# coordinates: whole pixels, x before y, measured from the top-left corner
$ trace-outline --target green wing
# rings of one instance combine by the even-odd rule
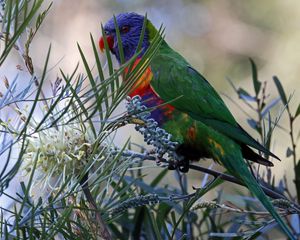
[[[211,118],[226,122],[236,126],[236,122],[232,115],[228,110],[221,98],[204,77],[190,66],[188,64],[183,57],[173,51],[168,51],[166,52],[160,53],[152,60],[151,67],[154,76],[151,85],[159,96],[166,101],[171,101],[177,98],[179,99],[171,103],[175,107],[179,110],[189,114],[194,117],[199,116],[206,118]]]
[[[157,56],[152,60],[151,67],[153,74],[151,85],[155,92],[165,101],[172,101],[170,104],[174,106],[177,110],[187,113],[194,119],[202,122],[239,143],[243,143],[258,149],[270,155],[275,156],[262,146],[249,135],[239,126],[221,98],[204,77],[191,67],[182,56],[170,49],[164,42]],[[250,172],[241,155],[241,151],[234,151],[237,144],[232,144],[233,150],[229,149],[230,154],[225,154],[224,158],[222,162],[225,167],[230,173],[234,174],[244,182],[249,189],[261,202],[270,213],[274,217],[285,232],[291,239],[295,239],[289,228],[283,221]]]
[[[183,57],[174,51],[164,42],[159,52],[152,61],[151,68],[154,75],[151,85],[157,94],[165,101],[172,101],[171,104],[177,109],[190,115],[193,119],[198,120],[240,143],[243,143],[257,149],[278,159],[278,157],[273,154],[254,139],[245,131],[239,126],[219,95],[209,83],[201,74],[191,67]]]

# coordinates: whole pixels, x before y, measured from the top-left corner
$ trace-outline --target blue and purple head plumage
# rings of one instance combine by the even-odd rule
[[[144,105],[149,108],[154,108],[151,113],[151,118],[155,119],[160,126],[164,122],[171,117],[174,107],[168,104],[164,104],[163,106],[157,108],[155,107],[160,105],[164,103],[156,94],[151,87],[150,84],[153,75],[152,73],[150,65],[145,71],[137,82],[133,89],[129,94],[132,97],[136,95],[140,96],[142,100]],[[140,40],[142,29],[144,22],[144,16],[134,13],[122,13],[116,16],[117,25],[118,25],[123,48],[125,61],[129,60],[136,52],[136,49]],[[111,51],[116,57],[120,64],[120,58],[118,45],[118,41],[116,33],[116,27],[115,22],[113,17],[105,24],[104,29],[108,45]],[[150,44],[150,39],[155,33],[152,28],[155,28],[148,21],[142,44],[142,49],[141,56],[146,51]],[[104,48],[104,41],[102,37],[99,42],[100,48],[103,52]],[[138,64],[140,58],[136,58],[133,68]]]
[[[144,16],[140,15],[136,13],[131,12],[129,13],[121,13],[116,16],[116,20],[119,28],[124,54],[125,61],[129,60],[135,53],[138,45],[143,25],[144,20]],[[104,29],[107,39],[108,44],[111,51],[116,57],[120,64],[120,58],[117,38],[116,31],[116,27],[114,22],[114,18],[112,18],[105,24]],[[142,55],[146,51],[149,46],[149,41],[148,32],[146,29],[144,36],[142,46]],[[104,42],[102,37],[99,42],[100,49],[104,50]]]

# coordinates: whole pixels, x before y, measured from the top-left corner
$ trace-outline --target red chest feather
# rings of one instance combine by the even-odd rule
[[[136,95],[138,95],[142,96],[143,94],[150,85],[150,82],[153,76],[150,66],[144,71],[144,72],[141,76],[135,83],[132,88],[132,91],[130,91],[129,96],[132,97]],[[133,65],[132,70],[137,66],[140,61],[140,58],[139,58],[137,59],[136,59]],[[128,72],[128,68],[126,68],[125,71],[126,75]]]
[[[151,81],[153,76],[150,66],[149,66],[142,75],[133,86],[132,91],[130,91],[129,96],[132,97],[136,95],[139,95],[142,99],[145,106],[149,108],[156,107],[158,107],[156,109],[151,112],[151,117],[155,119],[159,124],[161,124],[166,120],[172,118],[172,115],[174,108],[172,105],[168,104],[163,104],[165,103],[152,88],[150,84]],[[132,67],[135,68],[138,63],[139,63],[140,59],[137,59]],[[126,68],[125,72],[129,71]],[[158,106],[161,105],[163,106]]]

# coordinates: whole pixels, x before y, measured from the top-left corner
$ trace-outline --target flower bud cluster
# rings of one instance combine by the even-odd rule
[[[131,98],[129,96],[127,99],[127,106],[126,104],[127,111],[130,116],[135,119],[141,120],[144,124],[137,124],[135,128],[138,131],[144,136],[144,140],[147,144],[155,147],[155,151],[158,157],[162,157],[164,154],[168,154],[168,156],[174,159],[175,150],[178,143],[171,141],[172,135],[167,132],[163,129],[159,127],[157,122],[152,118],[151,119],[151,114],[148,108],[144,105],[140,96],[137,95]]]
[[[272,199],[272,204],[277,207],[279,208],[286,209],[293,208],[294,206],[292,205],[294,204],[289,201],[290,200],[284,199],[274,199],[273,201]]]
[[[215,209],[220,208],[220,205],[215,202],[207,201],[203,201],[198,203],[190,209],[193,211],[200,209],[206,208],[207,209]]]
[[[144,195],[134,197],[123,202],[111,211],[111,216],[114,216],[122,213],[128,209],[130,208],[134,208],[147,205],[154,205],[160,202],[159,196],[156,194],[150,194],[142,196]]]

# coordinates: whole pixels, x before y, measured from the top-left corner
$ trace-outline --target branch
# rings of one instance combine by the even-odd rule
[[[99,226],[100,237],[101,237],[106,240],[110,240],[112,239],[108,229],[100,214],[98,210],[97,205],[90,191],[88,184],[88,174],[86,174],[82,179],[80,182],[82,189],[91,208],[91,209],[95,210],[96,219]]]
[[[216,179],[217,177],[223,180],[237,184],[242,186],[246,186],[242,182],[233,176],[228,174],[222,173],[215,170],[209,169],[196,165],[190,165],[189,167],[194,170],[206,173],[215,177]],[[265,194],[270,197],[274,199],[287,199],[285,196],[260,184],[261,187]]]
[[[149,160],[156,161],[158,165],[162,166],[167,165],[170,170],[170,166],[174,167],[174,169],[178,169],[177,168],[176,164],[172,166],[172,161],[169,161],[162,156],[168,155],[170,159],[178,159],[178,157],[175,150],[178,143],[171,140],[172,136],[165,131],[166,130],[160,128],[155,120],[151,118],[151,109],[148,109],[144,104],[141,97],[137,95],[131,98],[128,97],[126,106],[127,110],[127,119],[137,119],[141,121],[141,123],[136,122],[135,125],[136,130],[140,132],[144,137],[144,141],[154,147],[154,152],[155,156],[148,153],[137,153],[132,151],[128,151],[122,152],[122,155],[133,158],[137,158],[143,160]],[[242,182],[233,176],[226,174],[210,169],[205,168],[198,165],[189,165],[189,169],[191,169],[209,174],[217,178],[243,186],[246,186]],[[291,208],[295,209],[296,211],[300,212],[300,208],[297,204],[292,202],[285,196],[259,183],[262,189],[266,195],[274,199],[282,199],[287,201],[291,203]],[[128,121],[125,123],[132,123]]]
[[[193,170],[202,172],[211,175],[215,178],[219,178],[225,181],[237,184],[238,185],[246,187],[242,182],[233,176],[228,174],[222,173],[218,171],[202,167],[198,165],[194,165],[192,164],[188,167]],[[289,201],[293,207],[297,212],[300,212],[300,206],[296,203],[291,201],[285,196],[267,187],[260,184],[261,187],[265,194],[273,199],[283,199]],[[139,153],[129,150],[126,151],[121,154],[126,157],[138,158],[143,160],[156,161],[157,163],[157,158],[154,156],[152,156],[147,153]],[[162,158],[159,162],[164,164],[168,164],[169,163],[166,159]],[[166,165],[161,165],[164,166]]]

